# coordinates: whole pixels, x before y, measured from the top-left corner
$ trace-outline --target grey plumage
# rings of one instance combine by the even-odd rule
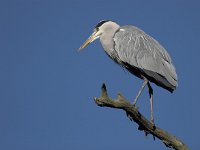
[[[141,75],[146,77],[149,81],[153,82],[158,85],[172,92],[177,86],[177,77],[174,66],[173,65],[171,59],[169,55],[163,47],[154,39],[141,30],[136,27],[132,26],[124,26],[120,28],[119,28],[114,35],[113,39],[114,41],[114,47],[116,54],[117,58],[124,67],[132,73],[141,78],[142,78]]]
[[[118,64],[126,69],[133,74],[140,78],[144,80],[143,84],[135,99],[134,104],[135,105],[145,86],[148,85],[150,99],[151,119],[153,123],[153,110],[152,112],[153,106],[153,90],[150,85],[149,81],[154,83],[159,86],[160,86],[169,91],[172,92],[175,90],[178,84],[177,81],[177,75],[173,64],[170,56],[164,48],[153,38],[140,29],[134,26],[128,26],[130,25],[120,27],[116,22],[106,20],[102,21],[96,25],[93,34],[89,38],[79,49],[82,49],[97,38],[100,38],[100,41],[104,49],[108,56]]]

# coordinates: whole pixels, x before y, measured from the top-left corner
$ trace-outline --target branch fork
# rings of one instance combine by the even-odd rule
[[[112,108],[121,109],[125,111],[130,120],[135,122],[139,125],[138,130],[146,132],[145,133],[145,135],[151,134],[154,138],[156,137],[162,141],[166,146],[167,147],[172,148],[176,150],[189,150],[189,149],[182,141],[178,139],[174,136],[160,128],[150,121],[143,116],[138,110],[135,105],[133,105],[127,100],[125,98],[122,94],[118,94],[116,99],[114,100],[108,96],[106,86],[107,85],[103,84],[101,90],[101,96],[98,98],[94,98],[95,103],[99,106],[102,107],[108,107]]]

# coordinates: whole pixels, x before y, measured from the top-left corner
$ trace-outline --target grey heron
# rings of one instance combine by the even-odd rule
[[[134,26],[129,25],[123,26],[118,25],[116,22],[109,20],[103,20],[96,25],[92,34],[86,41],[79,49],[80,50],[84,48],[89,44],[95,40],[99,38],[102,45],[107,55],[118,64],[129,71],[129,72],[138,77],[144,81],[139,91],[134,100],[133,106],[137,104],[138,99],[147,84],[149,90],[148,90],[150,98],[150,103],[151,121],[154,122],[153,111],[153,90],[150,84],[152,82],[161,87],[171,92],[171,93],[176,89],[177,85],[177,76],[175,68],[173,64],[170,56],[161,44],[152,37],[144,32],[144,31]]]

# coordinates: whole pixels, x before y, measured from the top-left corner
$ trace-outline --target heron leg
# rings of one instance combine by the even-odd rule
[[[138,93],[135,99],[134,100],[133,105],[137,105],[136,104],[141,94],[148,82],[149,81],[145,78],[144,77],[144,81],[141,87],[141,88]]]
[[[151,117],[150,118],[152,123],[154,123],[153,109],[153,90],[149,82],[146,84],[148,85],[150,100],[150,109]]]

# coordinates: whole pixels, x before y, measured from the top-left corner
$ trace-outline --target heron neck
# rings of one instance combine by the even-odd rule
[[[103,32],[105,33],[101,35],[100,40],[101,43],[104,49],[109,56],[114,57],[115,57],[116,53],[114,49],[114,42],[113,38],[116,31],[118,30],[119,26],[117,23],[115,26],[105,32]]]

